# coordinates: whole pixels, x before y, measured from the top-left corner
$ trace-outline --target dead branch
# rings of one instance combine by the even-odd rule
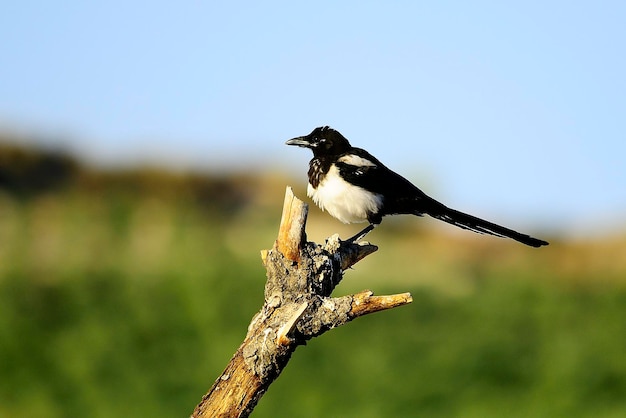
[[[278,376],[286,365],[295,349],[310,339],[361,316],[407,304],[413,301],[409,293],[376,297],[369,289],[356,294],[334,298],[329,296],[343,277],[344,271],[368,255],[376,251],[377,247],[368,243],[350,243],[340,241],[337,235],[328,238],[323,246],[306,241],[305,229],[308,206],[293,195],[292,189],[287,187],[278,237],[272,249],[262,251],[261,256],[267,271],[264,306],[253,318],[248,328],[248,333],[226,368],[194,410],[192,417],[247,417],[270,385]]]

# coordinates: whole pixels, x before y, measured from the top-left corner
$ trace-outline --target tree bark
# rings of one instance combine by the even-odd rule
[[[226,368],[194,410],[192,417],[248,417],[261,397],[287,364],[295,349],[310,339],[361,316],[407,304],[413,300],[409,293],[376,297],[369,289],[356,294],[339,297],[329,297],[343,277],[343,272],[363,258],[376,251],[377,247],[365,242],[359,243],[341,242],[336,234],[327,239],[323,246],[307,241],[305,231],[308,206],[293,195],[292,189],[287,187],[278,237],[272,249],[262,251],[261,256],[267,271],[267,280],[264,293],[265,301],[261,309],[253,318],[248,328],[248,333]]]

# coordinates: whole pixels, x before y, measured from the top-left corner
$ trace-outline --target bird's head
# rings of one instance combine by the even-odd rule
[[[349,150],[351,146],[347,139],[337,131],[327,126],[315,128],[309,135],[294,138],[287,141],[286,145],[293,145],[308,148],[312,150],[315,156],[326,155],[338,155]]]

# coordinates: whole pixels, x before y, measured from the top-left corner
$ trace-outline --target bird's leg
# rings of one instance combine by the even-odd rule
[[[359,241],[375,228],[376,224],[370,224],[354,236],[348,239],[347,242],[354,243]]]

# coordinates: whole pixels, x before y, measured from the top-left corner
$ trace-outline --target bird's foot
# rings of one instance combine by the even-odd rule
[[[362,239],[370,232],[374,229],[376,225],[374,224],[370,224],[365,228],[361,231],[352,237],[344,241],[350,243],[355,243],[361,240]]]

